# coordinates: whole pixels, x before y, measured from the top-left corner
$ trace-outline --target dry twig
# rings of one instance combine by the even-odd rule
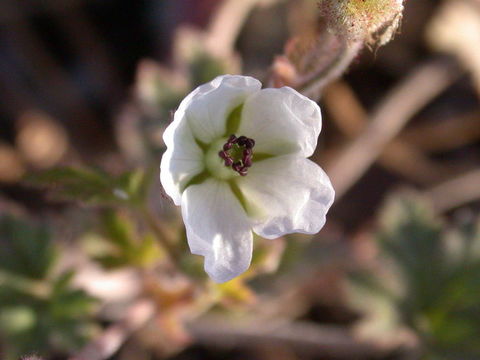
[[[372,115],[367,127],[358,138],[346,147],[338,157],[327,167],[327,172],[331,178],[337,193],[337,198],[343,196],[346,192],[365,172],[382,152],[387,144],[393,140],[412,116],[454,82],[459,76],[459,70],[448,61],[443,60],[432,60],[422,65],[411,74],[400,84],[390,92]]]
[[[399,138],[418,147],[422,150],[428,152],[439,152],[452,150],[472,143],[480,139],[480,114],[477,110],[473,112],[440,121],[436,121],[418,125],[411,129],[404,132]]]
[[[433,203],[435,210],[440,213],[450,210],[464,204],[480,199],[480,170],[477,169],[449,180],[432,188],[425,193],[430,198]]]
[[[399,139],[387,144],[384,150],[379,157],[380,164],[387,169],[397,173],[418,184],[431,184],[440,181],[449,173],[449,169],[429,159],[422,151],[412,144],[406,142]],[[345,83],[340,81],[333,84],[326,89],[323,98],[331,116],[339,128],[349,139],[353,139],[361,133],[367,125],[367,113],[359,101],[350,87]]]
[[[212,52],[219,56],[229,56],[233,53],[235,42],[242,28],[250,13],[262,0],[245,0],[241,1],[235,0],[224,0],[215,14],[213,19],[208,29],[207,45]]]
[[[370,359],[379,358],[384,352],[370,344],[358,342],[347,330],[332,326],[320,326],[313,323],[305,322],[282,323],[274,322],[251,323],[245,324],[229,323],[222,319],[207,318],[188,325],[189,332],[196,341],[203,344],[217,346],[224,348],[239,347],[255,347],[261,345],[284,345],[304,354],[313,355],[322,357],[326,356],[338,359]]]
[[[124,319],[108,328],[96,339],[77,354],[71,357],[69,360],[103,360],[108,358],[118,351],[127,338],[149,321],[155,315],[155,305],[150,300],[139,300],[128,308]]]

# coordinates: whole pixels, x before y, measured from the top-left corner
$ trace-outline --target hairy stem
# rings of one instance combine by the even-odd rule
[[[342,75],[350,65],[363,47],[363,41],[359,41],[351,44],[346,44],[343,48],[327,67],[326,67],[320,72],[316,74],[307,81],[304,81],[299,87],[299,91],[306,96],[314,100],[318,100],[324,87],[334,80]]]

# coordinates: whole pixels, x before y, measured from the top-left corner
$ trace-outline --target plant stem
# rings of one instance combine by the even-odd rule
[[[342,75],[350,65],[354,59],[359,53],[363,46],[363,41],[359,41],[350,44],[348,43],[344,44],[343,48],[339,52],[330,64],[329,64],[318,73],[311,77],[300,85],[298,90],[304,95],[316,101],[319,99],[322,91],[325,86]]]
[[[167,231],[163,225],[152,213],[148,206],[145,205],[140,207],[140,210],[146,222],[152,231],[155,235],[159,244],[163,247],[172,263],[177,267],[179,266],[179,257],[176,249],[170,240],[170,236],[168,235]]]

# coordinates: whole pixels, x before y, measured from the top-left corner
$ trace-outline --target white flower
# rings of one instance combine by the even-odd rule
[[[173,200],[176,205],[181,205],[189,245],[191,252],[205,257],[205,270],[215,282],[225,282],[246,271],[251,263],[253,232],[265,238],[273,239],[294,232],[315,234],[324,226],[326,214],[333,201],[334,192],[329,179],[320,167],[306,158],[313,154],[321,128],[321,114],[317,104],[289,87],[261,90],[261,83],[252,77],[227,75],[218,77],[211,82],[198,87],[184,99],[175,113],[174,120],[164,133],[164,139],[167,149],[161,161],[161,182],[166,192]]]

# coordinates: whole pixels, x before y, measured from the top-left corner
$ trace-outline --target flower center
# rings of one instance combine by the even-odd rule
[[[219,157],[223,160],[226,167],[230,167],[241,176],[246,176],[248,172],[248,168],[252,166],[253,148],[255,145],[255,141],[252,139],[245,136],[241,136],[237,138],[235,135],[230,135],[227,141],[223,146],[222,150],[218,153]]]

